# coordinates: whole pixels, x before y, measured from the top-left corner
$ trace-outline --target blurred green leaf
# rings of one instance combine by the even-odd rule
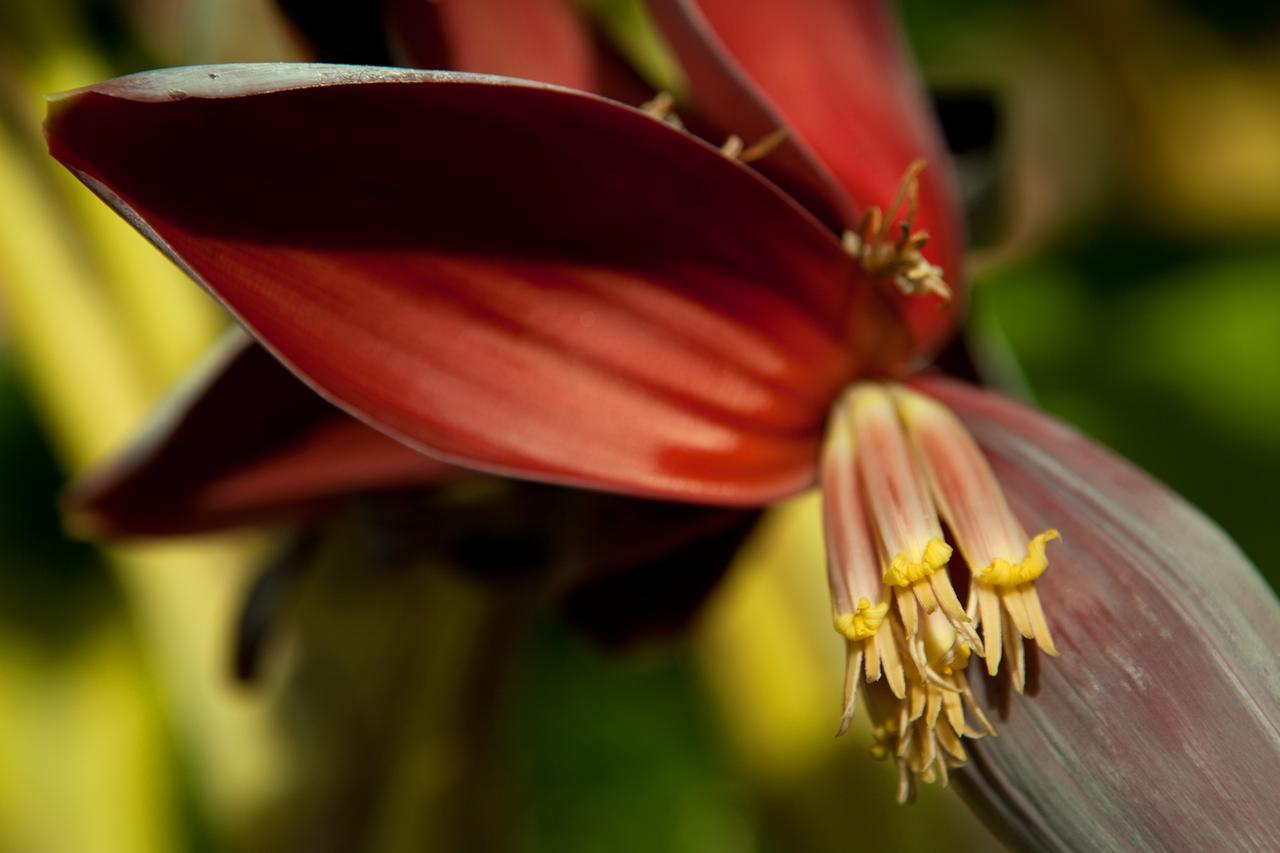
[[[68,649],[79,640],[92,634],[104,614],[121,605],[117,590],[89,544],[68,540],[62,533],[57,499],[64,480],[38,423],[31,403],[11,361],[0,359],[0,472],[0,569],[0,631],[16,634],[30,643],[52,649]]]
[[[683,644],[621,659],[563,630],[543,631],[512,695],[510,746],[528,815],[516,849],[562,853],[608,849],[616,853],[661,851],[756,850],[755,829],[749,822],[750,804],[731,767],[711,713],[706,706],[689,649]]]

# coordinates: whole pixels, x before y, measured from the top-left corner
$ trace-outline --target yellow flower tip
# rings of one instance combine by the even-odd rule
[[[874,606],[868,598],[862,596],[853,612],[838,614],[835,619],[835,629],[847,639],[854,642],[869,639],[877,633],[889,609],[887,601]]]
[[[938,570],[947,566],[953,551],[952,547],[937,536],[929,540],[925,547],[921,559],[917,561],[911,560],[906,553],[898,553],[884,570],[883,579],[886,584],[899,587],[907,587],[930,577]]]
[[[1048,567],[1046,548],[1048,541],[1061,538],[1057,529],[1050,529],[1032,538],[1028,545],[1028,556],[1021,561],[1016,563],[1001,559],[997,559],[977,573],[977,579],[994,586],[1010,587],[1032,582],[1039,578]]]

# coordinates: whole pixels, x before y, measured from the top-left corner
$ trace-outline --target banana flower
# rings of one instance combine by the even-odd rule
[[[46,126],[51,153],[216,297],[281,364],[327,402],[326,416],[435,464],[686,504],[757,508],[819,484],[823,495],[833,626],[848,650],[844,723],[865,693],[880,753],[898,763],[900,796],[957,773],[1031,844],[1169,849],[1212,837],[1219,846],[1263,850],[1280,843],[1280,826],[1266,780],[1280,761],[1280,689],[1273,660],[1280,610],[1247,561],[1195,511],[1114,456],[1027,408],[919,372],[957,323],[964,297],[963,238],[947,161],[890,18],[878,3],[654,2],[708,125],[731,133],[717,146],[682,130],[661,100],[641,110],[579,91],[501,77],[366,67],[271,64],[171,69],[127,77],[56,97]],[[84,513],[101,515],[129,480],[128,465],[82,500]],[[205,431],[273,411],[277,400],[245,397]]]

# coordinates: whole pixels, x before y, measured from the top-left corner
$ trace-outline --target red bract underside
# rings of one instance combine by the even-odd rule
[[[54,106],[48,126],[50,150],[222,300],[266,345],[323,394],[378,428],[446,459],[519,476],[698,501],[749,504],[769,500],[809,485],[827,405],[851,375],[901,362],[905,350],[895,317],[826,231],[770,185],[701,143],[638,112],[586,95],[511,81],[432,73],[276,65],[183,69],[125,78],[65,97]]]
[[[167,534],[203,531],[244,523],[264,523],[321,509],[332,499],[362,491],[431,484],[454,477],[462,472],[388,437],[325,402],[265,351],[235,332],[190,381],[169,400],[130,451],[78,483],[66,497],[73,524],[97,535]]]
[[[931,380],[918,385],[960,414],[987,454],[1013,508],[1028,529],[1059,528],[1063,541],[1051,551],[1050,568],[1037,584],[1062,656],[1041,667],[1034,701],[1014,701],[997,737],[977,743],[975,766],[962,774],[973,791],[1003,813],[1024,842],[1038,849],[1277,849],[1280,845],[1280,819],[1272,789],[1259,783],[1280,767],[1280,680],[1276,679],[1275,650],[1280,644],[1280,607],[1256,571],[1215,525],[1171,492],[1117,456],[1034,411],[963,386]]]

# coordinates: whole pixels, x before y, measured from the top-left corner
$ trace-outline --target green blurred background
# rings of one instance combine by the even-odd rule
[[[891,769],[868,759],[865,730],[834,741],[841,651],[829,627],[816,507],[809,497],[770,513],[687,633],[623,650],[605,648],[553,616],[535,582],[459,574],[433,555],[383,566],[367,524],[347,519],[325,533],[324,554],[263,622],[262,674],[249,685],[230,676],[237,621],[278,536],[269,530],[105,549],[65,538],[56,505],[66,478],[116,449],[223,325],[212,304],[42,154],[41,94],[160,64],[300,57],[300,48],[267,0],[5,0],[0,7],[0,850],[26,851],[309,850],[770,851],[1000,849],[950,792],[929,789],[913,808],[893,806]],[[1085,0],[1074,4],[905,1],[902,14],[958,154],[973,219],[975,297],[966,339],[968,355],[989,383],[1037,402],[1155,473],[1227,528],[1275,587],[1280,565],[1270,544],[1280,467],[1280,9],[1272,2]],[[632,21],[628,2],[594,2],[594,13]]]

